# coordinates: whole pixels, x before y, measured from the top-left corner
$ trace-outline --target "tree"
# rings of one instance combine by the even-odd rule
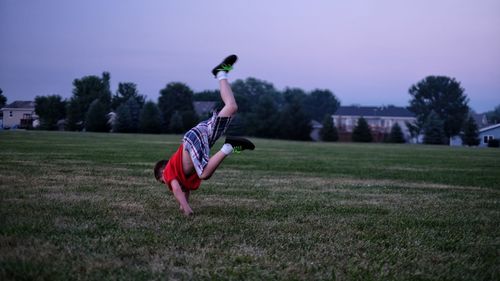
[[[182,119],[183,130],[181,131],[187,131],[193,127],[198,124],[199,119],[198,116],[194,110],[190,111],[186,111],[180,112]]]
[[[124,133],[130,133],[134,132],[134,129],[132,123],[132,117],[130,108],[128,104],[129,103],[123,103],[116,109],[115,113],[116,113],[115,121],[113,125],[113,132]]]
[[[65,118],[66,103],[61,96],[57,95],[51,95],[47,96],[35,96],[35,113],[39,116],[40,124],[40,129],[47,130],[53,130],[57,129],[57,122],[61,119]]]
[[[166,127],[168,133],[168,125],[175,111],[183,112],[184,111],[194,111],[193,104],[193,92],[186,84],[178,82],[173,82],[168,84],[167,84],[165,88],[160,91],[160,96],[158,100],[158,106],[163,116],[163,123]]]
[[[425,144],[444,144],[445,142],[445,138],[446,138],[443,127],[443,122],[439,117],[434,111],[431,111],[425,123],[423,128],[424,134],[424,140],[423,140]]]
[[[134,133],[138,132],[139,128],[139,124],[141,108],[143,107],[144,103],[140,104],[135,97],[131,97],[126,103],[130,111],[131,118],[131,122],[130,126],[131,128],[131,132]]]
[[[285,106],[283,110],[280,112],[278,122],[278,137],[283,139],[300,140],[310,140],[310,133],[312,128],[310,124],[310,119],[303,110],[299,98],[292,98]]]
[[[282,95],[283,95],[283,100],[285,104],[288,104],[298,100],[302,107],[307,97],[307,94],[302,89],[298,88],[285,88]]]
[[[205,90],[201,92],[199,92],[194,94],[193,99],[195,101],[219,101],[220,99],[220,94],[219,90]]]
[[[448,139],[453,136],[458,135],[462,128],[462,125],[466,119],[469,110],[468,103],[468,99],[458,81],[445,76],[429,76],[413,85],[409,88],[409,93],[412,97],[409,108],[416,116],[422,125],[428,118],[431,112],[434,111],[442,122],[443,130],[444,134]]]
[[[498,105],[494,108],[495,109],[486,113],[487,114],[487,118],[489,123],[496,124],[500,123],[500,105]]]
[[[328,90],[324,90],[316,89],[306,96],[304,102],[304,110],[312,119],[320,121],[326,114],[331,115],[335,113],[340,105],[340,103],[332,92]]]
[[[95,99],[90,105],[85,117],[85,127],[86,131],[93,132],[109,132],[109,131],[106,106],[98,99]]]
[[[80,79],[75,79],[73,82],[74,89],[73,90],[73,95],[70,99],[67,105],[67,119],[66,126],[68,130],[79,130],[83,128],[85,121],[85,116],[89,109],[91,103],[97,99],[98,99],[105,112],[110,112],[111,94],[109,83],[110,83],[110,76],[108,72],[103,72],[102,77],[94,76],[86,76]]]
[[[126,101],[124,102],[115,109],[114,116],[110,121],[114,132],[131,133],[137,133],[139,130],[139,121],[140,117],[141,107],[138,103],[136,97],[131,97]]]
[[[269,95],[273,99],[276,104],[282,104],[281,96],[272,83],[251,77],[244,80],[239,79],[233,82],[231,86],[238,104],[238,112],[242,114],[254,111],[256,104],[260,97],[264,95]]]
[[[467,145],[468,146],[475,146],[479,145],[480,140],[479,137],[479,132],[478,127],[473,117],[471,116],[470,115],[464,125],[463,131],[464,131],[463,135],[461,136],[463,144]]]
[[[0,87],[0,108],[1,108],[5,107],[7,100],[7,98],[3,95],[3,91]]]
[[[352,135],[352,141],[357,142],[372,142],[373,140],[371,129],[368,124],[365,118],[361,117],[358,120],[357,125],[354,127]]]
[[[247,122],[248,129],[247,132],[249,135],[253,135],[258,137],[269,138],[276,137],[277,122],[278,114],[277,106],[273,99],[270,95],[266,94],[267,95],[261,95],[255,107],[255,111],[249,114]]]
[[[336,127],[335,127],[333,122],[332,117],[330,114],[326,114],[323,119],[323,124],[322,122],[323,127],[320,131],[320,136],[323,141],[327,142],[331,142],[338,141],[338,133]]]
[[[404,143],[406,142],[401,128],[399,124],[397,123],[395,123],[391,128],[390,134],[389,137],[389,142],[396,143]]]
[[[161,132],[161,126],[162,120],[160,111],[157,105],[154,102],[150,101],[145,103],[141,111],[140,118],[140,124],[139,128],[142,133],[148,133],[157,134]]]
[[[121,104],[130,100],[130,99],[134,99],[141,109],[145,102],[145,98],[144,96],[139,94],[137,90],[137,85],[133,83],[129,82],[125,82],[127,83],[119,83],[118,85],[118,89],[115,95],[112,96],[111,104],[111,108],[113,109],[117,109]]]
[[[179,134],[183,132],[184,130],[183,122],[181,114],[177,111],[175,111],[171,118],[169,122],[169,132],[176,134]]]

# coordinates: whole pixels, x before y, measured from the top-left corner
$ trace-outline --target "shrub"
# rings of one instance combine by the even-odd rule
[[[396,143],[405,143],[405,139],[401,128],[399,124],[397,123],[396,123],[392,126],[389,138],[389,142]]]
[[[473,146],[477,146],[480,142],[478,128],[476,123],[473,117],[471,115],[467,120],[465,124],[463,129],[464,133],[461,135],[462,141],[464,145]]]
[[[109,129],[106,109],[104,105],[100,101],[98,98],[91,103],[86,115],[85,122],[85,130],[92,132],[109,132]]]
[[[443,121],[439,119],[439,117],[433,110],[429,115],[424,125],[424,143],[427,144],[444,144],[445,142],[445,136],[443,128]]]
[[[500,141],[497,139],[492,139],[488,141],[488,147],[493,147],[498,148],[500,145]]]
[[[175,111],[171,118],[169,122],[169,132],[176,134],[179,134],[183,132],[184,130],[183,120],[181,114],[177,111]]]
[[[372,142],[373,140],[372,133],[370,128],[366,120],[362,116],[360,119],[359,117],[357,124],[354,129],[353,132],[352,137],[352,141],[357,142]]]
[[[331,142],[338,141],[338,133],[333,123],[331,115],[327,114],[324,118],[323,123],[323,127],[320,132],[321,139],[326,142]]]
[[[150,101],[145,103],[144,107],[142,109],[140,116],[140,131],[144,133],[153,133],[157,134],[161,132],[161,115],[158,106],[153,102]]]

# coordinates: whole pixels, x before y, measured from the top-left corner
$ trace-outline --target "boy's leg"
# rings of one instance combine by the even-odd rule
[[[218,167],[227,156],[232,153],[235,148],[237,147],[239,151],[244,150],[248,150],[246,149],[253,150],[256,146],[248,140],[244,138],[234,137],[226,137],[226,141],[221,150],[211,157],[208,162],[200,177],[200,179],[206,180],[209,179]]]
[[[220,112],[218,113],[218,117],[232,117],[237,111],[238,107],[229,83],[226,77],[225,79],[220,79],[219,82],[221,98],[224,102],[224,106]]]
[[[235,64],[238,59],[236,55],[231,55],[226,57],[223,62],[218,65],[212,70],[212,74],[219,80],[220,91],[221,97],[224,103],[223,109],[218,113],[218,117],[231,117],[236,113],[237,109],[237,105],[232,91],[229,83],[227,79],[227,73],[232,70],[233,65]]]
[[[231,70],[233,64],[236,62],[237,58],[234,54],[225,59],[223,63],[215,68],[212,72],[219,81],[220,93],[224,106],[221,111],[217,115],[217,117],[232,117],[237,111],[238,107],[231,88],[227,78],[227,72]],[[227,156],[232,152],[232,147],[230,150],[227,146],[220,151],[219,151],[210,158],[199,179],[205,180],[210,178],[218,167]],[[229,68],[225,69],[220,66],[227,66],[229,62]]]
[[[214,131],[210,139],[210,148],[220,136],[224,133],[231,118],[237,111],[238,107],[231,88],[227,78],[227,73],[232,69],[232,65],[237,61],[237,55],[231,55],[224,59],[224,61],[213,69],[212,72],[219,82],[221,98],[224,102],[224,106],[221,111],[217,115],[217,119]],[[209,158],[208,162],[199,176],[203,180],[209,179],[221,163],[228,155],[232,153],[233,149],[232,143],[226,139],[226,143],[221,150]],[[184,151],[183,156],[183,160],[188,161],[193,166],[191,157],[187,151]],[[254,147],[252,143],[252,147],[243,147],[243,149],[253,149]],[[191,170],[194,168],[188,167],[189,169],[184,170]]]
[[[213,174],[218,167],[222,162],[229,154],[225,154],[223,151],[219,151],[211,157],[210,158],[200,177],[200,179],[204,180],[208,180]]]

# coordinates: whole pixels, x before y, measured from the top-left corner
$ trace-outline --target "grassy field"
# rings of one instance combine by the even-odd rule
[[[457,148],[403,145],[292,142],[254,139],[257,150],[230,156],[212,178],[191,196],[191,205],[196,215],[188,219],[182,216],[174,199],[166,188],[156,183],[152,175],[152,164],[177,150],[181,136],[102,134],[58,132],[8,132],[0,132],[0,280],[191,280],[324,280],[500,280],[500,149]]]

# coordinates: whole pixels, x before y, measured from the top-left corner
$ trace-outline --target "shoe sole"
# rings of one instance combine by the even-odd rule
[[[238,59],[237,55],[234,55],[234,54],[227,57],[219,64],[215,67],[213,68],[212,73],[215,77],[217,75],[218,69],[219,69],[224,65],[228,65],[233,66],[236,62]]]
[[[253,150],[255,149],[255,145],[249,140],[245,138],[239,137],[235,137],[227,136],[226,139],[225,143],[229,143],[233,145],[233,146],[240,146],[244,147],[244,150]],[[233,144],[234,142],[234,145]]]

